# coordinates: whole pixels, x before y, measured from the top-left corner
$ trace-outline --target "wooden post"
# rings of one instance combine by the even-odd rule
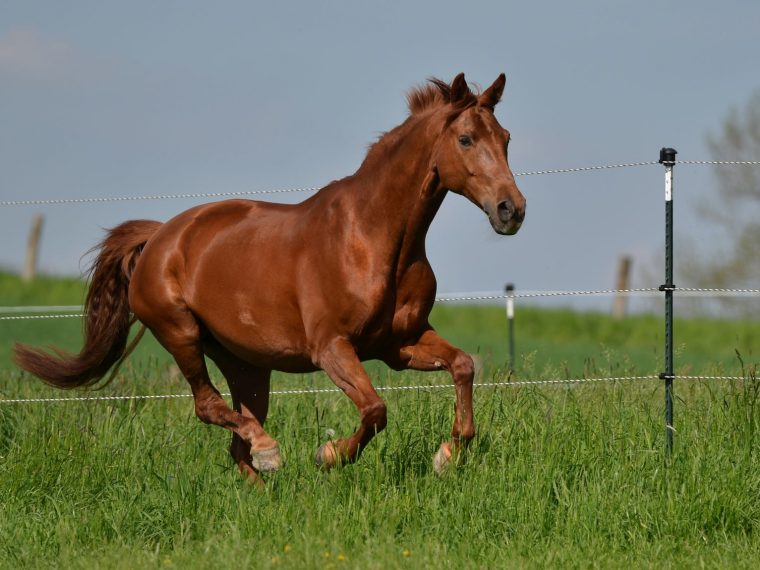
[[[632,260],[630,256],[622,256],[619,258],[616,284],[616,290],[625,290],[629,289],[630,275]],[[614,298],[612,310],[612,315],[614,319],[619,320],[625,317],[627,310],[627,295],[619,293]]]
[[[33,219],[29,234],[27,245],[25,262],[21,277],[24,282],[29,282],[33,280],[36,274],[39,245],[43,225],[44,217],[40,214],[36,214]]]

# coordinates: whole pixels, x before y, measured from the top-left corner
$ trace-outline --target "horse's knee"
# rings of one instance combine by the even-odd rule
[[[473,360],[466,352],[459,351],[451,364],[450,371],[456,384],[470,384],[473,382],[475,369]]]
[[[387,424],[387,408],[384,402],[381,400],[368,406],[362,410],[362,423],[368,427],[373,428],[375,432],[379,432],[385,428]]]

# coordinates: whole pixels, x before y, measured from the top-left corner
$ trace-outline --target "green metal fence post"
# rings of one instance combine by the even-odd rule
[[[665,294],[665,371],[659,375],[665,382],[665,411],[666,433],[666,450],[668,457],[673,451],[673,382],[674,378],[673,349],[673,294],[675,287],[673,280],[673,168],[675,164],[677,151],[671,148],[661,148],[659,162],[665,166],[665,210],[666,214],[665,241],[665,283],[659,287]]]

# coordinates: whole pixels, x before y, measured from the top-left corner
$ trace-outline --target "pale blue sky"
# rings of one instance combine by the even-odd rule
[[[322,185],[356,170],[369,142],[405,119],[405,91],[433,75],[449,79],[462,70],[469,80],[486,86],[502,71],[508,75],[507,91],[496,115],[513,134],[511,161],[514,172],[656,159],[661,145],[675,146],[681,159],[707,159],[706,134],[719,128],[730,107],[741,107],[760,84],[760,3],[729,1],[614,2],[610,0],[581,2],[144,2],[1,2],[0,7],[0,200],[230,191]],[[463,198],[450,195],[431,230],[427,247],[439,279],[439,292],[499,290],[510,280],[523,289],[594,289],[611,287],[617,256],[632,253],[638,267],[657,256],[663,245],[663,170],[658,166],[596,173],[519,178],[518,182],[529,203],[522,232],[509,239],[494,234],[483,214]],[[46,215],[40,268],[55,273],[76,274],[80,256],[102,237],[101,229],[131,218],[166,219],[198,201],[176,200],[103,205],[0,208],[3,237],[0,265],[20,268],[29,222],[38,210]],[[703,238],[692,205],[709,199],[715,181],[710,169],[682,166],[676,171],[677,231]],[[306,196],[288,195],[277,198],[292,201]]]

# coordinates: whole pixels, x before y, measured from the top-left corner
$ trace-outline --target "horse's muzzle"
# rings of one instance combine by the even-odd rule
[[[510,200],[503,200],[497,204],[494,209],[486,207],[484,209],[494,230],[498,233],[504,235],[515,235],[521,226],[525,216],[525,202],[519,208]]]

